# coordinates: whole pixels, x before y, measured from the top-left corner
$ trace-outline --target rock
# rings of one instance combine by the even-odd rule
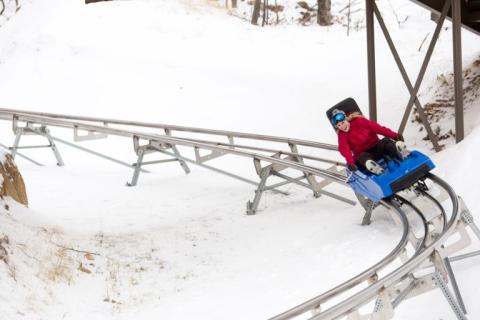
[[[28,200],[25,186],[24,181],[13,159],[10,154],[0,153],[0,198],[5,198],[3,197],[9,196],[18,202],[28,207]]]

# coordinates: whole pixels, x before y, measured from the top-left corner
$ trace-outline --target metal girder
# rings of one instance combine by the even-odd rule
[[[461,308],[458,302],[452,294],[445,281],[441,274],[439,272],[435,272],[432,277],[433,280],[436,286],[441,290],[452,309],[454,313],[458,320],[468,320]]]
[[[253,185],[258,186],[258,183],[254,181],[226,171],[207,165],[200,163],[195,162],[197,161],[182,156],[178,156],[180,159],[184,161],[204,168],[230,177],[243,182]],[[271,187],[267,188],[273,192],[281,194],[288,195],[288,193],[278,190],[273,187]],[[164,150],[158,149],[157,151],[164,154],[174,157],[176,156],[174,153],[168,152]]]
[[[437,20],[437,24],[433,35],[428,48],[423,62],[413,89],[411,92],[411,96],[402,119],[401,123],[399,127],[399,132],[403,133],[414,103],[417,107],[418,98],[417,96],[427,68],[432,55],[434,49],[439,37],[440,32],[451,4],[450,0],[446,0],[441,13]],[[422,107],[418,111],[422,121],[423,122],[425,118],[425,115]],[[428,125],[428,119],[426,119],[427,123]]]
[[[252,215],[256,213],[262,194],[263,194],[267,179],[269,176],[272,169],[272,167],[268,166],[261,170],[260,177],[261,179],[256,190],[255,191],[255,195],[253,201],[248,201],[247,204],[247,215]]]
[[[461,34],[462,18],[461,9],[462,7],[461,0],[452,0],[452,22],[453,44],[453,58],[454,80],[455,111],[455,135],[457,143],[464,139],[464,126],[463,103],[463,81],[462,58],[462,49]]]
[[[17,151],[16,154],[16,155],[33,163],[38,166],[42,166],[44,165],[40,163],[29,157],[22,154]],[[5,145],[0,143],[0,147],[10,152],[12,148]]]
[[[368,82],[369,104],[369,118],[373,121],[377,121],[377,110],[376,87],[376,82],[375,43],[374,20],[374,15],[373,10],[374,0],[366,0],[366,18],[367,40],[367,52],[368,74]]]
[[[180,153],[177,148],[176,145],[171,145],[171,148],[174,153],[179,161],[180,164],[185,173],[188,174],[190,173],[190,170],[188,166],[185,161],[181,160],[179,157],[181,156]],[[164,129],[165,132],[167,136],[171,136],[171,130],[169,129]]]
[[[304,183],[288,176],[275,171],[271,171],[273,172],[271,174],[286,180],[290,182],[304,187],[316,192],[321,195],[329,196],[330,197],[349,204],[353,206],[356,205],[356,202],[341,196],[332,193],[325,190],[321,190],[315,191],[314,187],[306,183]]]

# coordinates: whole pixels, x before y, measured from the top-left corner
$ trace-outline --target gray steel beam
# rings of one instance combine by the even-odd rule
[[[456,142],[458,143],[464,139],[464,127],[463,104],[463,87],[462,52],[461,29],[462,22],[461,21],[461,0],[453,0],[452,11],[453,52],[454,76],[455,107],[455,130]]]
[[[211,166],[200,163],[198,163],[195,161],[191,159],[181,156],[179,156],[178,158],[186,162],[191,163],[209,170],[225,175],[252,185],[258,186],[258,183],[252,180],[247,179],[245,178],[231,173]],[[159,152],[173,157],[177,157],[175,154],[159,149],[155,149]],[[279,193],[284,195],[288,195],[288,193],[283,191],[271,188],[268,189],[271,190],[276,193]]]
[[[22,134],[22,130],[17,130],[15,133],[15,137],[13,145],[10,149],[11,149],[11,155],[13,159],[15,158]]]
[[[285,175],[278,172],[273,171],[271,174],[272,174],[286,180],[290,182],[304,187],[316,192],[330,197],[349,204],[355,207],[356,203],[356,202],[341,196],[332,193],[324,190],[321,190],[315,191],[313,187],[309,184],[299,181],[296,179]]]
[[[83,151],[99,157],[113,162],[130,168],[131,168],[135,167],[128,163],[111,157],[93,150],[86,148],[56,137],[52,136],[51,137],[52,139],[56,141],[74,148],[76,148]],[[141,170],[141,171],[146,173],[150,173],[149,171],[142,169]]]
[[[440,274],[437,270],[432,277],[432,279],[436,286],[440,288],[451,308],[458,320],[468,320],[461,308],[459,304],[455,299],[449,289],[447,285]]]
[[[46,148],[51,148],[51,145],[32,145],[30,146],[18,146],[15,148],[16,150],[21,149],[29,149]],[[13,148],[14,147],[10,148],[13,149]]]
[[[366,19],[367,41],[367,53],[368,75],[368,83],[369,105],[369,118],[373,121],[377,121],[377,110],[376,87],[375,45],[374,19],[374,15],[373,10],[374,0],[366,0]]]
[[[411,95],[404,114],[398,131],[399,133],[403,133],[405,128],[412,109],[413,105],[418,97],[417,96],[427,68],[431,58],[433,51],[438,40],[439,36],[450,6],[451,0],[446,0],[441,13],[437,21],[437,24],[433,35],[428,48],[416,81],[413,89],[410,93]]]
[[[480,256],[480,250],[472,252],[469,253],[456,256],[449,258],[450,263],[451,262],[454,262],[462,260],[473,257]]]
[[[457,281],[450,262],[448,257],[444,259],[444,260],[445,265],[451,284],[460,307],[465,315],[466,314],[467,314],[466,308],[461,294],[458,285]]]
[[[202,128],[180,126],[164,124],[120,120],[118,119],[98,118],[49,113],[4,108],[0,108],[0,119],[11,121],[14,115],[29,115],[41,117],[46,117],[56,119],[80,121],[93,122],[100,122],[104,126],[107,124],[113,124],[125,126],[133,126],[160,129],[167,129],[171,131],[178,131],[196,133],[202,133],[206,134],[257,140],[285,143],[293,143],[299,145],[316,148],[337,151],[337,145],[321,143],[313,141],[283,137],[247,133],[231,131],[206,129]],[[90,124],[91,131],[109,133],[109,131],[92,129],[95,127],[101,128],[102,127]],[[79,123],[79,128],[87,130],[88,123]]]
[[[139,174],[141,169],[143,158],[145,153],[145,149],[144,148],[140,148],[138,151],[138,155],[137,160],[131,182],[127,182],[126,185],[129,186],[136,186],[138,182]]]
[[[29,161],[39,166],[43,166],[44,165],[18,152],[16,152],[16,155]],[[12,148],[5,145],[0,143],[0,147],[11,152]]]
[[[438,140],[432,130],[430,126],[427,118],[424,113],[423,108],[419,102],[418,99],[414,93],[414,89],[412,85],[397,51],[388,31],[381,15],[375,3],[373,1],[373,8],[376,15],[378,21],[392,53],[406,85],[411,95],[415,97],[414,100],[416,106],[423,124],[434,147],[436,151],[440,151],[442,149],[438,144]]]
[[[254,202],[248,201],[247,204],[247,215],[253,215],[256,213],[262,194],[263,194],[265,185],[268,178],[270,176],[271,168],[270,166],[263,168],[260,174],[261,179],[256,190],[255,191],[255,195],[253,201]]]
[[[279,182],[279,183],[268,186],[267,185],[264,189],[265,191],[269,190],[282,186],[287,185],[293,183],[290,181],[282,181],[284,182]],[[306,178],[305,177],[303,174],[303,176],[295,178],[292,178],[297,181],[300,181]]]

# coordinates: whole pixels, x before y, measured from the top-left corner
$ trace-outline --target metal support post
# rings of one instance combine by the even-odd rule
[[[361,224],[362,226],[371,224],[371,218],[373,210],[375,207],[375,202],[368,200],[365,207],[366,211]]]
[[[392,307],[395,309],[411,292],[415,289],[416,285],[416,281],[412,279],[412,280],[405,289],[402,290],[396,297],[393,301],[392,303]]]
[[[451,293],[446,283],[439,272],[437,271],[432,275],[432,279],[435,285],[440,288],[446,299],[453,311],[458,320],[468,320],[466,316],[452,294]]]
[[[48,128],[44,127],[41,128],[44,130],[42,130],[45,136],[48,140],[50,144],[52,150],[57,160],[57,165],[59,166],[63,166],[64,164],[64,163],[59,152],[57,147],[53,139],[49,133],[49,132]]]
[[[461,197],[459,197],[463,209],[461,213],[461,217],[464,223],[471,228],[471,229],[479,240],[480,240],[480,231],[476,224],[475,225],[474,219],[470,211],[469,210]]]
[[[452,0],[452,17],[453,47],[454,79],[455,105],[455,130],[456,142],[458,143],[464,139],[464,128],[463,105],[463,91],[462,58],[461,29],[461,8],[462,4],[461,0]]]
[[[313,194],[315,198],[318,198],[322,195],[316,189],[317,182],[314,176],[306,172],[303,172],[306,179],[312,188]],[[296,144],[290,143],[289,142],[289,146],[292,152],[298,154],[298,148]],[[304,162],[302,157],[296,156],[295,158],[298,162],[303,164]]]
[[[180,153],[175,145],[172,145],[171,148],[173,152],[176,156],[181,166],[187,175],[188,174],[190,173],[190,170],[187,164],[184,160],[181,159],[181,157]],[[171,130],[167,129],[165,129],[165,132],[167,136],[171,136]]]
[[[249,201],[247,203],[247,215],[254,215],[256,212],[262,195],[265,187],[267,178],[270,176],[271,166],[267,166],[261,170],[260,177],[261,179],[257,189],[255,191],[255,196],[253,202]]]
[[[389,296],[387,289],[382,289],[378,297],[375,302],[374,308],[371,319],[374,320],[385,320],[393,318],[393,307],[391,302]]]
[[[137,152],[138,157],[135,166],[134,175],[133,173],[132,181],[129,183],[128,181],[126,185],[129,186],[136,186],[138,181],[139,174],[141,169],[142,163],[143,158],[145,153],[145,149],[143,148],[139,148]]]
[[[190,170],[188,166],[185,161],[184,161],[180,159],[180,154],[176,146],[174,144],[171,149],[173,149],[172,150],[179,162],[185,173],[188,174],[190,173]]]
[[[369,104],[369,118],[373,121],[377,121],[377,112],[376,89],[376,82],[375,59],[375,43],[374,20],[374,15],[373,10],[374,0],[366,0],[366,19],[367,41],[367,49],[368,71],[368,82]]]
[[[13,159],[15,158],[19,144],[21,138],[22,132],[22,130],[21,129],[17,129],[16,132],[14,143],[12,147],[11,148],[11,155]]]
[[[444,259],[444,261],[448,276],[452,285],[453,290],[458,302],[460,307],[465,315],[467,313],[458,285],[457,281],[452,268],[448,257]]]
[[[30,126],[30,124],[23,128],[19,128],[17,125],[17,122],[14,122],[14,126],[15,138],[13,146],[9,149],[11,149],[12,158],[17,154],[17,150],[21,148],[40,148],[47,147],[51,148],[56,158],[58,166],[63,166],[64,164],[63,160],[53,139],[49,132],[48,128],[45,126],[37,127],[37,128]],[[37,146],[19,147],[21,136],[25,134],[34,134],[39,135],[45,137],[49,141],[49,145],[43,146]]]

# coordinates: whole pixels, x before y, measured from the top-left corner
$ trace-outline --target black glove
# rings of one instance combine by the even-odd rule
[[[397,135],[397,139],[395,140],[400,141],[404,142],[404,138],[402,134],[398,133]]]
[[[353,164],[348,164],[347,167],[351,172],[354,172],[358,170],[357,166],[356,165],[352,163]]]

